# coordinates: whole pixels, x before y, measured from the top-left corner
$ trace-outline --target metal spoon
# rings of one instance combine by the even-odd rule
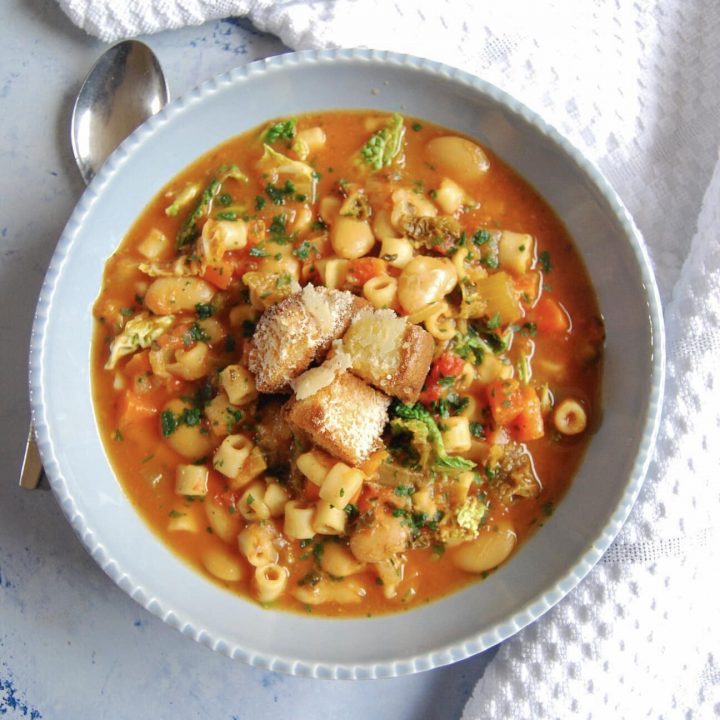
[[[112,151],[137,127],[161,109],[169,100],[168,86],[158,59],[147,45],[135,40],[127,40],[110,47],[93,66],[82,85],[75,102],[71,122],[71,144],[77,165],[86,184],[90,182]],[[43,475],[42,463],[31,426],[28,435],[19,484],[25,489],[33,489],[38,486]]]

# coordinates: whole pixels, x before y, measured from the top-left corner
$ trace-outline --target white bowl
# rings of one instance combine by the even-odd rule
[[[42,288],[31,341],[31,399],[39,446],[52,489],[77,534],[103,570],[139,603],[187,635],[223,653],[261,667],[314,677],[362,678],[401,675],[447,664],[494,646],[540,616],[566,594],[587,574],[620,529],[639,491],[656,433],[664,373],[663,327],[657,291],[643,242],[624,207],[601,174],[538,116],[495,87],[465,73],[434,62],[385,52],[344,50],[288,54],[240,68],[203,84],[139,128],[111,157],[80,200],[58,244]],[[571,487],[550,521],[523,545],[513,559],[487,579],[442,600],[407,612],[369,619],[326,619],[265,610],[220,588],[184,564],[155,537],[126,498],[106,458],[95,423],[90,384],[91,307],[99,291],[103,266],[139,213],[166,182],[203,152],[269,118],[321,109],[370,107],[405,112],[477,137],[537,187],[567,225],[589,269],[606,323],[607,343],[603,388],[603,422]]]

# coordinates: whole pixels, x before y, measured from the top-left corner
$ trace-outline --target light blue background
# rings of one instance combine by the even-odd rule
[[[0,717],[72,720],[194,718],[237,720],[248,718],[386,718],[419,720],[457,717],[493,651],[429,673],[391,680],[347,682],[298,679],[258,670],[217,655],[176,632],[138,606],[104,575],[78,542],[49,492],[22,492],[16,486],[29,414],[27,395],[27,351],[35,303],[54,245],[84,187],[69,150],[69,121],[73,100],[83,78],[105,45],[74,27],[51,0],[2,0],[0,11],[0,344],[0,622]],[[154,49],[166,71],[173,98],[184,93],[204,79],[250,61],[285,51],[278,39],[258,33],[242,22],[224,21],[143,38]]]

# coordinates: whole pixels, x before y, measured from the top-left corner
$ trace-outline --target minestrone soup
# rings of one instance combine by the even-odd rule
[[[436,599],[481,578],[508,560],[531,531],[544,523],[572,480],[599,414],[603,325],[589,278],[565,228],[541,197],[487,148],[448,129],[397,114],[331,111],[277,120],[226,142],[180,173],[150,202],[106,267],[94,314],[93,382],[96,413],[107,452],[128,496],[161,539],[198,571],[232,591],[269,607],[337,616],[387,613]]]

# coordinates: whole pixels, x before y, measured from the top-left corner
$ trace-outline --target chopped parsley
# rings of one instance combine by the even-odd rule
[[[213,305],[209,304],[199,303],[195,305],[196,314],[199,319],[207,319],[215,314],[215,309]]]
[[[262,210],[265,207],[266,203],[266,199],[262,196],[258,195],[255,199],[255,209],[258,211]]]
[[[276,205],[283,205],[287,198],[295,194],[295,186],[289,179],[285,181],[284,186],[277,186],[271,183],[268,183],[265,188],[266,193],[272,202]]]
[[[305,260],[308,259],[311,253],[317,253],[317,247],[312,243],[306,240],[293,250],[293,254],[301,260]]]
[[[207,332],[200,326],[198,322],[195,322],[186,332],[183,337],[183,342],[186,346],[191,344],[194,342],[203,342],[208,343],[211,339]]]
[[[286,223],[286,216],[282,212],[281,214],[274,216],[269,228],[270,238],[273,242],[283,245],[288,243],[292,238],[287,234]]]
[[[478,246],[482,246],[491,240],[491,235],[489,231],[485,229],[480,229],[472,235],[472,239],[473,243]]]
[[[480,439],[485,439],[485,430],[483,425],[479,422],[470,422],[469,427],[471,435],[475,438]]]
[[[296,118],[291,118],[287,120],[278,122],[270,126],[266,131],[263,137],[263,141],[270,145],[280,139],[291,140],[295,137],[296,131]]]
[[[170,410],[166,410],[161,413],[161,430],[163,437],[168,437],[182,425],[193,427],[199,425],[202,419],[202,410],[198,407],[186,408],[179,414],[175,414]]]
[[[540,265],[543,272],[548,274],[552,269],[552,264],[550,254],[548,251],[541,251],[538,256],[538,261]]]
[[[249,255],[253,257],[268,257],[269,253],[262,248],[260,244],[252,247],[249,252]]]

